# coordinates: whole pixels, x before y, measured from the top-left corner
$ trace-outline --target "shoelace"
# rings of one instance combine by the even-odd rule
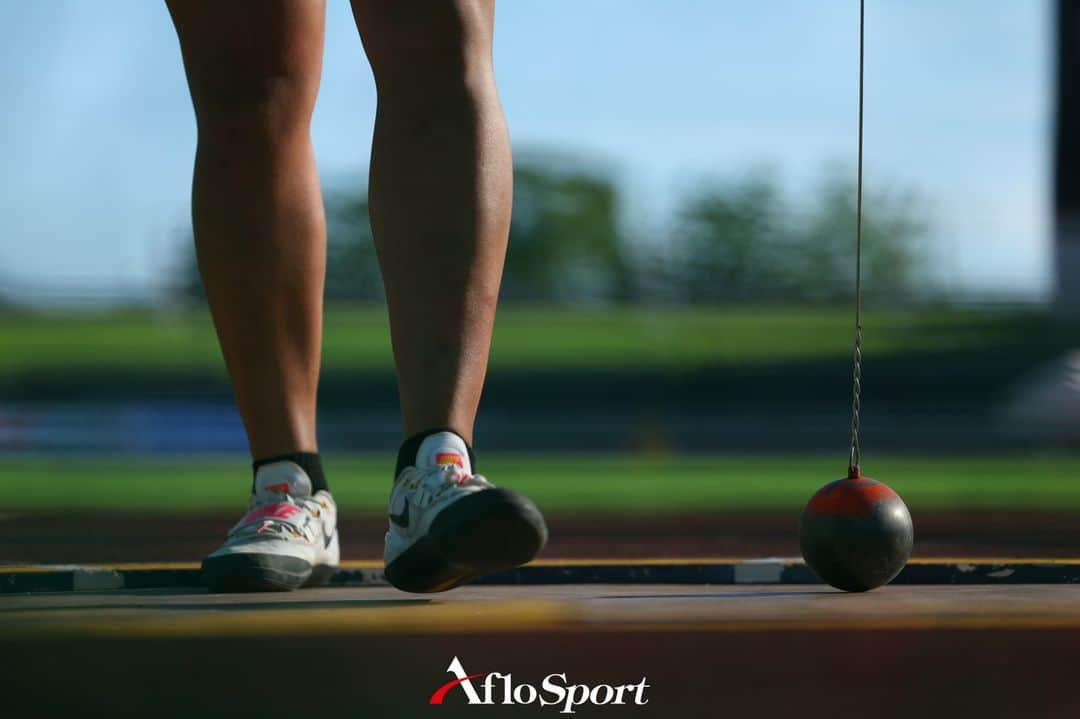
[[[234,527],[230,533],[231,536],[252,535],[265,536],[268,540],[276,536],[302,538],[312,542],[316,541],[315,533],[312,520],[320,518],[323,510],[327,508],[320,500],[312,497],[304,498],[298,498],[284,493],[282,502],[256,502],[253,497],[248,509],[249,513],[262,505],[288,503],[298,507],[305,511],[305,520],[301,526],[283,519],[272,517],[266,517]]]
[[[425,507],[439,499],[444,494],[452,488],[457,488],[473,486],[484,487],[493,486],[482,475],[467,475],[456,465],[441,465],[434,467],[415,470],[411,477],[404,479],[407,488],[413,490],[416,502],[420,508]]]

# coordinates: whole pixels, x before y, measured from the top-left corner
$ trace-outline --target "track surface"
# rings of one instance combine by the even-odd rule
[[[536,707],[469,707],[456,689],[439,709],[426,705],[433,691],[452,678],[445,670],[455,655],[469,672],[512,672],[516,681],[537,684],[548,674],[566,672],[570,683],[635,683],[645,677],[650,687],[646,707],[608,707],[603,713],[666,716],[981,716],[1069,716],[1074,709],[1076,668],[1080,663],[1080,586],[890,587],[865,595],[846,595],[823,587],[568,585],[540,587],[469,587],[433,597],[402,594],[390,588],[326,589],[271,595],[213,595],[204,593],[112,592],[0,597],[0,685],[15,704],[30,703],[38,712],[147,713],[163,716],[298,716],[317,710],[318,716],[535,716]],[[592,715],[601,709],[585,707],[577,715]]]
[[[550,558],[593,557],[734,557],[797,556],[799,552],[796,536],[797,511],[682,514],[550,515],[551,541],[543,556]],[[80,512],[72,514],[14,513],[0,515],[0,563],[87,563],[197,561],[215,548],[239,514],[172,516]],[[998,512],[916,511],[916,557],[949,556],[986,557],[1014,556],[1073,557],[1080,546],[1080,514],[1073,512],[1031,512],[1002,510]],[[348,559],[380,559],[386,522],[383,515],[346,515],[341,518],[342,555]]]

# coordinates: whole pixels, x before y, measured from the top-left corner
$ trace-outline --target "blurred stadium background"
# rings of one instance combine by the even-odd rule
[[[753,4],[585,0],[569,4],[506,2],[499,7],[496,65],[515,144],[516,189],[509,259],[477,441],[485,467],[559,512],[623,503],[628,511],[791,510],[845,467],[850,397],[857,16],[846,6],[778,0]],[[921,509],[1080,511],[1080,141],[1080,38],[1077,10],[1068,2],[872,2],[868,3],[864,417],[865,464]],[[238,510],[247,490],[245,444],[194,268],[186,206],[194,132],[176,42],[163,5],[127,0],[101,6],[70,2],[4,4],[0,12],[1,89],[9,100],[0,123],[0,481],[7,511]],[[400,432],[388,335],[363,196],[375,94],[345,1],[330,0],[324,85],[314,125],[331,232],[325,362],[321,391],[321,440],[344,511],[380,513]],[[2,561],[24,557],[11,528]]]

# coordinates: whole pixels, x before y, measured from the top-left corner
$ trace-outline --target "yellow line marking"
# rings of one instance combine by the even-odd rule
[[[802,559],[795,557],[780,557],[758,558],[707,557],[697,558],[676,557],[667,558],[614,559],[608,558],[545,559],[532,562],[525,566],[546,567],[581,567],[590,566],[611,567],[626,566],[639,567],[662,566],[725,565],[774,562],[789,565],[803,564]],[[85,571],[150,571],[199,570],[200,564],[196,562],[178,562],[174,563],[125,563],[103,564],[23,565],[0,566],[0,574],[44,573],[80,570]],[[918,566],[985,565],[1052,565],[1075,566],[1080,565],[1080,558],[983,557],[937,557],[931,558],[913,558],[907,563]],[[340,568],[346,570],[378,570],[383,568],[382,560],[349,560],[341,562]]]
[[[940,558],[914,558],[909,560],[909,564],[919,565],[990,564],[1059,565],[1080,565],[1080,558],[1050,558],[1008,557],[979,557],[975,558],[967,557],[944,557]]]
[[[1074,615],[1049,616],[1043,615],[1011,615],[992,617],[971,616],[927,617],[892,617],[865,619],[815,619],[811,620],[791,619],[694,621],[665,623],[660,622],[624,623],[614,622],[584,627],[591,630],[642,632],[717,632],[802,631],[949,630],[1011,630],[1080,629],[1080,616]]]
[[[300,610],[290,609],[239,610],[183,616],[174,612],[155,616],[134,614],[129,618],[63,618],[48,610],[29,610],[25,612],[12,612],[4,619],[16,620],[10,626],[0,626],[0,639],[36,637],[44,635],[108,637],[219,637],[252,636],[338,635],[345,633],[455,633],[485,631],[499,632],[537,630],[562,625],[572,625],[579,621],[578,610],[570,603],[538,600],[433,603],[422,600],[411,600],[407,606],[345,607]]]
[[[295,610],[242,610],[178,617],[175,613],[119,619],[112,617],[47,620],[48,611],[38,610],[12,613],[19,623],[0,627],[0,639],[22,639],[49,636],[71,636],[93,638],[176,638],[318,636],[361,634],[451,634],[528,632],[619,633],[814,631],[869,631],[996,630],[1006,631],[1080,629],[1080,615],[1057,615],[939,616],[803,619],[788,618],[744,620],[734,619],[657,622],[651,621],[584,619],[574,605],[566,602],[521,600],[515,601],[432,604],[414,601],[410,606]]]

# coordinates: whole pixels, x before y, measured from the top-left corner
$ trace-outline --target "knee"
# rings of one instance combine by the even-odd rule
[[[491,76],[492,11],[490,0],[422,0],[408,3],[377,3],[369,26],[365,28],[365,48],[380,92],[414,90],[419,93],[432,93],[443,89],[476,88],[489,81]]]
[[[317,83],[288,74],[249,74],[241,72],[212,73],[204,80],[191,84],[200,142],[222,143],[234,148],[252,144],[277,143],[291,136],[309,133],[310,120],[317,91]]]

